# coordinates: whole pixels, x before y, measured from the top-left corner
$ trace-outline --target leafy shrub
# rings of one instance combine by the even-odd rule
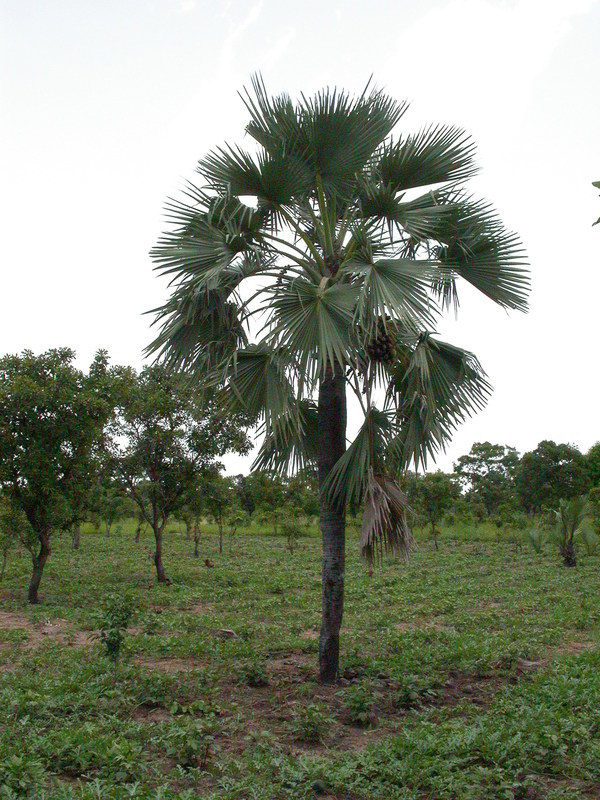
[[[370,682],[363,682],[349,686],[345,691],[337,693],[342,699],[343,705],[348,714],[350,722],[356,725],[366,727],[373,723],[374,719],[373,710],[376,698],[376,695]]]
[[[262,663],[254,661],[249,661],[244,663],[239,674],[239,681],[253,687],[260,687],[267,686],[269,682],[268,675]]]
[[[427,685],[422,679],[415,675],[406,675],[400,680],[400,684],[394,692],[392,696],[392,703],[395,708],[410,708],[418,706],[425,702],[433,700],[437,697],[437,693],[431,685]]]
[[[331,724],[331,720],[322,704],[310,703],[305,706],[299,706],[292,720],[292,731],[295,738],[299,741],[316,743],[324,740]]]
[[[105,649],[105,655],[116,664],[120,657],[126,628],[133,615],[133,606],[130,598],[116,594],[110,594],[103,604],[98,617],[100,631],[98,635]]]
[[[0,797],[12,798],[29,796],[29,792],[34,792],[43,784],[45,777],[45,771],[43,765],[29,756],[14,754],[0,762]]]
[[[215,715],[210,714],[199,720],[187,715],[178,717],[177,724],[171,727],[161,743],[167,756],[174,759],[178,765],[185,769],[198,768],[205,771],[215,748],[215,735],[217,727]]]

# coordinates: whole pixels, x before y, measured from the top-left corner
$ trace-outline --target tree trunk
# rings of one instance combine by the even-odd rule
[[[200,533],[198,524],[196,523],[194,526],[194,556],[199,558],[199,547]]]
[[[346,409],[345,376],[338,366],[338,373],[333,375],[330,368],[320,382],[318,408],[319,451],[318,461],[320,494],[320,523],[322,539],[322,617],[319,641],[319,663],[320,679],[322,683],[332,683],[337,680],[339,672],[339,634],[343,613],[345,560],[345,502],[330,502],[323,489],[324,482],[334,465],[346,450]]]
[[[438,540],[437,535],[437,531],[436,526],[434,522],[432,522],[432,531],[434,543],[436,551],[439,550]]]
[[[3,580],[8,560],[8,553],[9,553],[8,549],[3,550],[2,559],[2,566],[0,569],[0,584]]]
[[[162,558],[162,538],[163,526],[157,526],[154,528],[155,540],[155,547],[154,562],[156,567],[158,583],[166,583],[167,581]]]
[[[28,600],[30,604],[36,604],[39,602],[38,591],[41,580],[44,567],[48,557],[51,551],[49,534],[45,533],[39,536],[40,548],[38,555],[33,557],[33,569],[28,591]]]
[[[563,553],[564,559],[564,563],[566,567],[576,567],[576,558],[574,545],[573,541],[570,541],[565,545]]]
[[[73,528],[72,541],[72,546],[74,550],[78,550],[80,545],[80,524],[76,523]]]

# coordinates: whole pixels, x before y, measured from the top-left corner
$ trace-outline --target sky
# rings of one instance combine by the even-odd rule
[[[472,192],[493,202],[507,227],[521,235],[531,267],[532,289],[529,314],[507,313],[463,286],[459,313],[440,322],[439,335],[476,353],[495,389],[488,406],[458,431],[450,447],[430,468],[447,469],[477,441],[491,441],[529,451],[544,439],[573,443],[584,452],[600,438],[598,357],[600,261],[600,195],[590,182],[600,179],[600,0],[359,0],[288,3],[263,0],[0,0],[0,142],[2,255],[0,329],[0,354],[67,346],[76,350],[80,367],[89,365],[97,348],[107,348],[114,363],[142,366],[142,352],[153,336],[148,312],[166,300],[167,284],[154,274],[148,252],[164,228],[163,204],[193,178],[197,160],[224,141],[243,144],[247,114],[238,94],[260,70],[270,93],[309,94],[328,85],[361,92],[369,77],[395,99],[411,101],[399,128],[406,133],[437,122],[464,127],[477,142],[480,173],[471,183]],[[228,471],[247,471],[252,459],[228,458]]]

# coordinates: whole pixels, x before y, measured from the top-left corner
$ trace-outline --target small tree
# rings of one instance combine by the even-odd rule
[[[214,473],[204,481],[203,490],[206,509],[217,525],[219,536],[219,553],[222,554],[224,534],[226,530],[229,534],[229,549],[231,553],[232,540],[236,530],[244,518],[242,509],[239,502],[233,479],[222,477],[219,473]]]
[[[266,471],[257,471],[247,476],[245,483],[248,491],[251,496],[254,507],[254,513],[262,521],[272,526],[274,535],[278,534],[278,526],[281,519],[281,507],[285,500],[285,488],[283,479],[279,475]]]
[[[113,683],[116,683],[117,670],[119,662],[122,657],[126,629],[133,615],[133,606],[130,599],[116,594],[112,594],[106,598],[102,605],[101,610],[98,616],[99,628],[98,636],[104,647],[105,654],[113,665]]]
[[[409,500],[416,506],[416,510],[430,523],[435,549],[439,549],[438,540],[438,528],[443,517],[460,494],[459,488],[452,476],[440,471],[433,473],[428,473],[412,481],[409,488]]]
[[[123,375],[117,416],[112,429],[112,446],[114,471],[128,495],[137,505],[141,516],[151,527],[155,540],[154,560],[159,584],[167,582],[163,561],[163,535],[168,520],[178,509],[202,472],[216,466],[216,459],[228,451],[247,452],[249,443],[242,426],[243,417],[229,417],[207,396],[199,397],[189,381],[161,366],[145,367],[138,376],[132,369]]]
[[[109,475],[104,475],[95,488],[92,504],[92,514],[94,519],[104,524],[106,537],[110,536],[113,525],[135,513],[135,507],[120,484]]]
[[[33,568],[28,593],[29,603],[38,603],[38,592],[45,564],[51,552],[51,539],[54,533],[69,528],[79,514],[76,499],[83,489],[88,489],[89,465],[100,442],[104,426],[113,410],[109,376],[106,369],[106,354],[100,351],[87,376],[72,365],[76,354],[70,349],[58,349],[36,356],[27,350],[21,355],[9,355],[0,359],[0,485],[12,505],[24,513],[35,536],[35,543],[30,539]]]
[[[177,512],[177,516],[183,521],[186,527],[186,538],[193,538],[194,544],[194,556],[199,558],[200,526],[204,516],[207,512],[207,491],[209,483],[212,477],[217,474],[215,470],[206,470],[200,474],[195,482],[188,487],[185,493],[180,506]]]
[[[301,534],[306,524],[303,518],[301,508],[288,502],[282,508],[282,512],[281,530],[286,540],[287,546],[291,555],[293,555],[298,538]]]

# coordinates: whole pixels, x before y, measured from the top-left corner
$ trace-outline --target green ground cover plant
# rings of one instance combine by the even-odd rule
[[[12,552],[0,590],[0,797],[54,800],[204,798],[211,800],[335,798],[339,800],[505,800],[569,800],[600,797],[600,652],[598,648],[600,554],[580,551],[576,569],[564,569],[552,547],[537,553],[527,543],[527,531],[500,530],[494,525],[442,527],[436,553],[426,531],[418,532],[411,561],[389,561],[372,571],[349,551],[341,681],[332,687],[318,683],[319,543],[316,527],[306,527],[291,554],[284,537],[256,525],[239,528],[230,552],[219,554],[217,527],[204,523],[198,559],[182,525],[172,523],[166,540],[172,585],[159,585],[154,571],[152,535],[147,531],[136,545],[134,519],[109,535],[84,525],[79,549],[73,552],[68,536],[57,537],[45,579],[44,604],[28,606],[24,594],[30,568],[27,552]],[[119,643],[119,669],[116,675],[98,632],[111,597],[127,597],[134,614]]]

